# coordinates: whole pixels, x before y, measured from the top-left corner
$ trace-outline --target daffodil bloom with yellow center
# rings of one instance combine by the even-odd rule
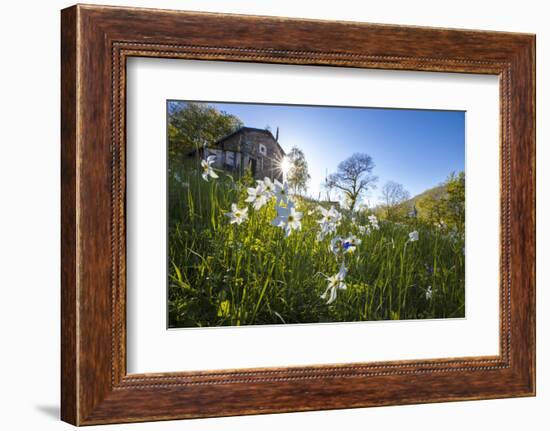
[[[318,207],[318,208],[322,215],[321,219],[316,222],[320,224],[320,231],[317,236],[317,239],[321,241],[328,235],[336,232],[337,227],[340,223],[342,216],[333,206],[328,210],[321,206]]]
[[[267,198],[271,198],[273,195],[275,191],[275,186],[271,179],[267,177],[265,177],[261,184],[263,188],[263,191]]]
[[[326,223],[334,223],[338,224],[341,220],[342,216],[335,208],[333,205],[329,210],[328,210],[321,206],[318,207],[322,215],[322,219],[318,221],[319,224]]]
[[[327,305],[331,304],[336,300],[337,294],[337,290],[345,290],[347,287],[344,281],[347,273],[347,270],[342,262],[341,266],[338,272],[334,275],[326,278],[328,282],[328,286],[324,293],[321,295],[321,299],[327,299]]]
[[[272,225],[282,228],[285,232],[285,237],[289,236],[293,230],[301,230],[301,224],[302,212],[295,211],[294,203],[290,200],[286,207],[278,206],[276,207],[277,211],[277,217],[272,221]]]
[[[208,177],[210,176],[211,178],[215,179],[219,178],[215,171],[213,170],[212,165],[217,157],[214,155],[209,155],[206,160],[201,160],[201,166],[203,170],[202,174],[202,178],[206,181],[208,181]]]
[[[237,224],[239,225],[248,219],[248,208],[244,208],[240,209],[238,208],[237,204],[233,203],[231,207],[231,212],[225,213],[226,216],[230,218],[230,224]]]
[[[282,203],[286,204],[288,203],[289,193],[288,188],[288,184],[286,181],[282,183],[275,179],[274,185],[275,187],[275,191],[274,191],[277,201],[277,205],[280,205]]]
[[[264,206],[268,201],[267,197],[264,192],[262,185],[258,184],[257,188],[247,188],[248,196],[244,201],[252,203],[255,210],[258,210]]]

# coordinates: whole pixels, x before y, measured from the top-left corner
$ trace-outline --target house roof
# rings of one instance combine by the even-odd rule
[[[238,134],[249,132],[258,132],[263,133],[267,135],[276,142],[277,146],[284,155],[286,155],[286,153],[270,131],[266,129],[262,129],[243,126],[231,133],[220,139],[213,144],[217,146],[220,145],[225,141],[234,136]]]

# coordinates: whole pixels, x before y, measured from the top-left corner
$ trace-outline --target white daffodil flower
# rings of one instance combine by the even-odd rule
[[[328,210],[325,208],[321,206],[319,206],[318,209],[321,213],[322,217],[320,221],[319,219],[318,221],[319,224],[328,223],[333,223],[332,216],[329,215],[330,210]],[[331,209],[333,208],[332,206]]]
[[[259,185],[255,188],[247,188],[248,196],[244,201],[252,203],[255,210],[258,210],[264,206],[267,202],[267,198],[261,185]]]
[[[379,223],[377,217],[374,215],[369,215],[368,218],[370,224],[373,230],[379,230]]]
[[[272,197],[275,191],[275,186],[271,180],[267,177],[265,177],[262,183],[263,185],[263,191],[266,196],[268,199]]]
[[[342,243],[343,248],[344,252],[351,253],[353,253],[356,249],[361,243],[361,240],[354,235],[349,235],[348,238],[344,239]]]
[[[329,246],[329,250],[336,255],[340,254],[343,250],[343,238],[340,236],[335,236],[331,241]]]
[[[370,234],[371,230],[369,226],[361,225],[358,228],[361,235],[366,235]]]
[[[302,213],[296,211],[293,203],[290,200],[289,203],[286,207],[278,206],[276,207],[277,211],[277,217],[272,221],[272,225],[282,228],[285,232],[285,237],[287,237],[291,234],[292,230],[301,230],[301,223]]]
[[[416,230],[409,233],[409,237],[408,241],[413,242],[418,241],[419,239],[419,234]]]
[[[430,286],[428,286],[425,292],[425,296],[427,300],[431,300],[433,295],[432,287]]]
[[[218,176],[213,169],[212,166],[217,156],[213,155],[209,155],[206,160],[201,160],[201,166],[203,170],[202,177],[205,181],[208,181],[209,176],[214,179],[218,179]]]
[[[320,226],[321,230],[318,233],[317,238],[320,242],[321,241],[327,236],[336,232],[337,225],[334,223],[324,223],[320,222]]]
[[[341,213],[340,213],[336,210],[334,206],[333,206],[328,210],[321,206],[319,206],[319,210],[320,210],[322,215],[322,219],[317,222],[320,223],[333,223],[337,224],[341,222],[342,217]]]
[[[318,233],[317,238],[318,240],[322,240],[328,235],[336,232],[336,229],[340,222],[341,222],[342,216],[333,206],[328,210],[321,206],[318,207],[318,208],[322,215],[321,219],[316,222],[320,224],[321,231]]]
[[[282,202],[286,204],[288,203],[289,193],[288,188],[288,184],[286,181],[282,183],[275,179],[274,184],[275,190],[274,192],[277,200],[276,204],[278,205]]]
[[[321,295],[321,299],[327,299],[328,296],[327,305],[328,305],[335,301],[337,294],[337,290],[340,289],[345,290],[347,286],[344,282],[345,277],[347,273],[347,269],[345,267],[343,262],[337,274],[327,278],[328,286],[324,293]]]
[[[230,224],[234,224],[235,223],[239,225],[248,219],[248,208],[244,207],[246,208],[239,209],[236,203],[232,203],[231,208],[231,212],[225,213],[226,216],[230,218]]]

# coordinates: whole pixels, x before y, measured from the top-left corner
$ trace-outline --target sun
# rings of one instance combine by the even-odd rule
[[[282,173],[284,178],[286,178],[291,168],[292,164],[292,163],[288,157],[284,156],[283,157],[279,163],[279,168]]]

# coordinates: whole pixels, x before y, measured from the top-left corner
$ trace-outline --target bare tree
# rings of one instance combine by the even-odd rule
[[[410,197],[409,193],[402,184],[393,181],[389,181],[384,184],[381,190],[381,197],[386,214],[387,219],[393,219],[397,215],[400,205]]]
[[[375,166],[371,156],[363,153],[356,153],[339,164],[337,168],[337,172],[328,176],[327,187],[339,189],[344,195],[348,202],[350,211],[354,210],[356,204],[363,194],[370,188],[374,188],[377,180],[377,176],[371,175]]]

